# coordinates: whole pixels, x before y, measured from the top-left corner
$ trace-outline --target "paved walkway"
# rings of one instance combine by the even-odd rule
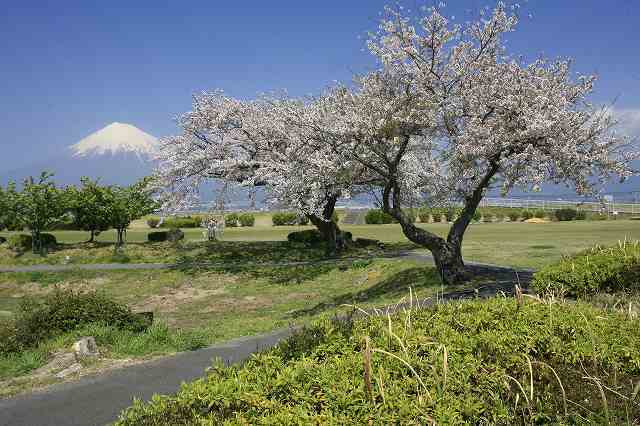
[[[181,383],[191,381],[203,376],[215,357],[228,364],[242,362],[255,352],[272,347],[280,341],[293,333],[294,329],[284,329],[265,335],[241,338],[222,344],[191,352],[182,353],[150,362],[114,370],[98,376],[86,377],[74,382],[51,386],[47,390],[0,401],[0,426],[85,426],[102,425],[115,421],[122,410],[131,405],[134,398],[149,400],[154,393],[171,394],[177,391]],[[489,265],[467,264],[472,273],[496,273],[494,281],[481,287],[477,291],[466,290],[439,295],[439,301],[493,296],[501,292],[510,293],[517,280],[525,287],[531,276],[531,271],[519,270],[516,278],[515,270]],[[413,253],[402,257],[425,260],[429,256]],[[383,312],[401,309],[402,304],[379,310]],[[426,307],[435,304],[433,299],[421,302],[420,307]],[[122,265],[135,268],[140,265]]]

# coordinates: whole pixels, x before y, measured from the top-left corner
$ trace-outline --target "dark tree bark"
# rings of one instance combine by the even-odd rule
[[[90,230],[90,239],[86,242],[90,243],[93,243],[95,238],[95,230],[91,229],[93,230]]]
[[[320,233],[322,238],[326,242],[329,254],[334,254],[343,250],[346,245],[343,232],[342,232],[337,224],[332,219],[335,209],[335,205],[339,196],[332,193],[328,198],[322,213],[322,218],[315,215],[307,215],[311,223],[317,228]]]
[[[443,282],[447,284],[457,284],[465,279],[465,268],[461,252],[464,234],[473,217],[487,187],[499,168],[497,160],[490,163],[487,171],[473,192],[464,199],[464,206],[460,215],[454,222],[450,229],[446,239],[414,225],[401,209],[401,189],[395,180],[391,180],[385,187],[383,193],[383,210],[395,218],[400,224],[404,234],[409,240],[431,251],[436,265]]]
[[[31,231],[32,237],[32,252],[35,254],[42,254],[41,232],[38,230],[33,230]]]
[[[126,233],[126,228],[118,228],[117,231],[117,244],[116,242],[117,247],[123,246],[124,244],[125,237]]]

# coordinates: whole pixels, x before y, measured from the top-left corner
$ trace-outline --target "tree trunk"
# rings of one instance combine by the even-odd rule
[[[41,238],[39,230],[33,230],[31,231],[32,237],[32,252],[35,254],[41,254],[42,250]]]
[[[335,254],[341,251],[345,248],[345,241],[343,232],[339,228],[339,227],[332,219],[335,209],[335,205],[339,196],[335,195],[329,196],[321,217],[314,215],[307,215],[312,224],[317,228],[327,245],[328,254]]]
[[[465,267],[461,253],[461,247],[457,244],[448,243],[443,241],[443,244],[439,248],[431,250],[438,271],[443,283],[452,284],[459,283],[465,279]]]
[[[93,229],[91,230],[90,231],[90,240],[89,238],[88,243],[92,243],[94,242],[95,232]]]
[[[121,228],[118,228],[117,231],[117,241],[116,245],[119,247],[123,245],[124,243],[124,234],[125,230]]]

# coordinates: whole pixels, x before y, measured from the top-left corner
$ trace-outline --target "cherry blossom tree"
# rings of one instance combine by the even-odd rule
[[[197,198],[199,186],[209,179],[217,179],[249,187],[264,186],[268,192],[270,202],[294,208],[306,215],[318,229],[333,251],[344,247],[342,232],[332,218],[337,200],[341,197],[348,197],[360,171],[364,170],[359,164],[336,158],[329,144],[315,143],[309,138],[305,127],[299,125],[313,110],[307,102],[282,96],[263,97],[250,101],[243,101],[231,98],[219,91],[195,96],[192,110],[177,119],[183,134],[165,139],[159,156],[160,164],[158,171],[160,186],[165,189],[165,208],[183,208]]]
[[[632,174],[629,163],[638,154],[627,145],[628,140],[612,131],[615,121],[606,109],[595,108],[587,100],[596,78],[592,76],[571,76],[571,61],[539,59],[529,64],[507,55],[502,36],[515,30],[518,20],[516,14],[499,2],[492,14],[463,26],[453,24],[434,7],[415,24],[401,12],[388,9],[379,31],[369,42],[370,49],[380,60],[382,69],[356,79],[355,87],[337,86],[315,100],[316,107],[334,114],[325,127],[316,126],[316,140],[329,142],[343,156],[359,163],[375,176],[382,193],[382,208],[399,222],[406,237],[431,251],[444,282],[451,283],[460,280],[465,272],[461,252],[463,237],[477,207],[488,189],[499,188],[504,195],[515,187],[534,191],[544,182],[565,183],[584,195],[597,194],[599,185],[614,176],[624,179]],[[464,207],[445,238],[414,225],[402,209],[417,199],[432,203],[459,202]]]

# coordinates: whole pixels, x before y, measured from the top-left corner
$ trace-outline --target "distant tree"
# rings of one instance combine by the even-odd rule
[[[128,187],[115,186],[109,187],[105,191],[105,200],[108,211],[109,223],[117,231],[117,246],[122,246],[126,238],[126,231],[131,222],[155,211],[159,207],[153,196],[153,191],[150,187],[150,178],[146,178]]]
[[[75,225],[80,229],[90,232],[90,238],[87,242],[93,242],[95,238],[100,232],[105,231],[111,227],[109,208],[109,188],[99,185],[98,181],[94,181],[84,176],[81,180],[82,186],[79,188],[73,187],[69,188],[70,206],[73,212]]]
[[[23,187],[21,192],[12,191],[12,195],[9,197],[17,222],[24,227],[28,227],[32,235],[32,249],[34,253],[42,253],[42,242],[41,235],[42,231],[47,229],[59,222],[67,210],[68,206],[66,194],[55,186],[54,182],[49,179],[53,175],[44,171],[36,181],[32,176],[24,180]]]
[[[5,189],[0,188],[0,229],[6,229],[10,231],[20,230],[21,226],[17,217],[17,213],[18,193],[14,182],[9,182]]]

